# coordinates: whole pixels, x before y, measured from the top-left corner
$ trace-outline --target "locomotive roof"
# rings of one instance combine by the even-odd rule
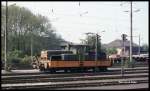
[[[81,44],[63,44],[60,46],[69,46],[67,45],[72,46],[89,46],[91,45]]]
[[[49,52],[69,52],[66,50],[44,50],[42,51]]]
[[[42,50],[45,51],[51,51],[49,52],[54,51],[67,51],[65,50]]]

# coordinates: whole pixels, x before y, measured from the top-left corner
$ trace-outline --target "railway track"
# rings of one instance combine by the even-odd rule
[[[144,77],[146,78],[133,78],[119,79],[99,80],[91,80],[93,81],[89,80],[91,81],[87,80],[81,81],[77,81],[61,82],[48,82],[42,83],[44,82],[40,83],[35,83],[19,84],[2,84],[2,88],[5,89],[53,89],[73,87],[79,87],[94,86],[98,86],[117,85],[132,84],[144,83],[148,83],[148,77]]]
[[[3,73],[2,76],[13,76],[24,75],[22,76],[29,75],[43,75],[52,74],[48,72],[41,72],[37,70],[35,71],[37,72],[29,72],[31,73],[27,72],[26,73],[24,72],[25,73],[21,72],[15,72]],[[123,70],[127,71],[131,71],[130,70],[134,71],[139,70],[148,70],[148,67],[140,67],[136,68],[126,68]],[[74,73],[69,72],[69,73],[61,72],[54,73],[57,75],[57,74],[60,75],[66,74],[64,75],[69,74],[71,73],[72,74],[80,74],[82,73],[78,73],[72,72]],[[120,71],[122,69],[120,68],[108,68],[108,72],[116,71]],[[92,72],[85,72],[88,73],[94,73]],[[103,72],[99,72],[97,73],[101,73]],[[26,71],[28,71],[27,69]]]
[[[20,74],[22,75],[14,75],[2,76],[2,80],[4,80],[9,79],[7,80],[12,79],[28,79],[32,78],[30,79],[35,78],[46,78],[47,76],[47,78],[62,77],[70,77],[83,76],[87,76],[87,75],[89,76],[92,75],[90,76],[95,75],[105,75],[116,74],[120,74],[120,70],[118,69],[114,69],[116,70],[110,70],[106,72],[99,72],[95,73],[91,72],[83,73],[73,73],[59,74],[36,74],[32,75],[30,74],[26,75],[28,74],[24,75]],[[140,73],[148,73],[148,69],[132,69],[134,70],[129,69],[125,69],[124,72],[125,74]]]
[[[70,73],[64,74],[49,74],[31,75],[16,75],[2,76],[2,89],[50,89],[63,88],[78,87],[95,86],[119,85],[128,84],[135,84],[144,83],[148,83],[148,69],[143,68],[141,69],[131,69],[133,70],[127,69],[126,68],[125,73],[123,77],[120,74],[120,70],[117,69],[109,72],[93,73],[74,73],[68,74]]]
[[[96,76],[91,76],[77,77],[67,77],[53,78],[38,78],[34,79],[36,78],[28,79],[19,79],[13,80],[15,79],[9,80],[2,80],[2,84],[4,84],[11,83],[9,84],[13,83],[11,84],[16,83],[31,83],[38,82],[36,83],[41,82],[49,82],[47,81],[52,82],[64,82],[73,81],[77,81],[92,80],[98,80],[109,79],[113,79],[128,78],[133,78],[138,77],[136,78],[148,77],[148,74],[137,74],[139,75],[135,74],[137,75],[126,75],[123,77],[120,75],[110,75]]]
[[[100,79],[99,76],[106,75],[106,73],[98,73],[100,74],[96,73],[98,74],[88,74],[82,75],[84,74],[70,75],[66,75],[64,78],[64,75],[58,77],[58,76],[51,75],[35,76],[27,76],[29,77],[24,76],[20,76],[16,77],[17,76],[13,77],[2,77],[2,80],[1,80],[3,84],[8,83],[20,83],[25,82],[23,83],[32,82],[30,83],[35,82],[42,82],[40,81],[44,82],[49,81],[55,82],[62,81],[68,81],[79,80],[83,80],[90,79],[88,80],[96,79]],[[114,77],[111,77],[109,78],[105,76],[102,78],[101,76],[101,79],[107,79],[118,78],[116,77],[120,78],[118,74],[120,74],[120,72],[111,72],[108,74],[107,72],[107,76],[110,76],[108,75],[112,76],[116,74],[118,76]],[[146,70],[142,70],[144,71],[133,71],[135,72],[129,71],[125,71],[124,75],[125,74],[129,74],[138,73],[148,73],[148,71]],[[147,75],[142,75],[144,74],[138,76],[140,77],[144,77],[144,76],[146,77]],[[86,78],[87,77],[89,78]],[[94,77],[96,78],[93,78]],[[77,78],[79,79],[76,79]]]
[[[61,88],[61,90],[137,90],[146,91],[144,90],[148,91],[149,88],[148,87],[149,84],[145,83],[140,83],[138,84],[130,84],[116,85],[102,86],[94,86],[80,87],[64,88]],[[58,89],[59,91],[59,88]]]

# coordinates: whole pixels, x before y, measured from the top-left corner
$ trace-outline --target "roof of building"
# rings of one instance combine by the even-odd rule
[[[123,46],[123,41],[119,39],[117,39],[107,44],[105,44],[105,47],[108,48],[119,48]],[[125,43],[125,46],[128,47],[130,46],[130,41],[127,40]],[[139,46],[135,43],[133,43],[133,46],[135,47]]]
[[[69,45],[69,46],[74,47],[81,47],[84,46],[82,47],[87,46],[91,46],[86,44],[81,44],[69,43],[64,43],[60,45],[63,47],[64,46],[65,47]]]

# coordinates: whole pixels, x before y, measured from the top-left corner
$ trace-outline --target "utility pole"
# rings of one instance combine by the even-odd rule
[[[99,40],[100,42],[99,49],[101,53],[101,36],[99,34]]]
[[[84,34],[88,34],[86,35],[91,34],[95,35],[95,62],[96,64],[95,69],[95,73],[97,69],[97,65],[98,55],[98,37],[102,37],[99,35],[97,34],[99,33],[93,33],[89,32]],[[100,43],[100,51],[101,49],[101,41]],[[100,32],[106,32],[104,31],[106,30],[102,31]],[[101,39],[100,38],[100,40],[101,40]]]
[[[130,32],[130,37],[131,35],[130,40],[130,63],[132,64],[131,67],[133,67],[132,58],[132,40],[133,42],[132,33],[132,0],[130,4],[131,5],[130,8],[130,14],[131,20],[131,24],[130,29],[131,27]]]
[[[97,70],[97,66],[98,54],[98,34],[96,34],[95,38],[96,36],[96,40],[95,43],[96,41],[95,46],[95,62],[96,64],[95,69],[95,73]]]
[[[97,54],[98,50],[98,44],[97,46],[98,42],[98,34],[96,34],[96,38],[95,45],[95,61],[97,61],[98,57],[97,58],[98,54],[97,56],[98,52]]]
[[[140,34],[139,36],[139,53],[138,53],[140,57]]]
[[[134,63],[133,65],[132,55],[132,51],[133,41],[133,37],[132,34],[133,36],[132,31],[132,16],[133,18],[132,12],[133,14],[132,9],[132,1],[130,1],[130,53],[129,55],[130,59],[131,66],[133,69]],[[139,12],[141,10],[139,9],[138,9],[133,12]],[[129,12],[129,11],[123,11],[125,12]],[[121,5],[122,7],[122,4]]]
[[[30,44],[31,50],[31,60],[33,63],[33,56],[32,58],[33,54],[33,45],[32,41],[33,43],[32,35],[32,31],[31,33],[31,46]]]
[[[5,71],[9,70],[7,68],[7,29],[8,17],[8,1],[6,0],[6,24],[5,37],[5,66],[4,64],[5,68],[4,66]]]

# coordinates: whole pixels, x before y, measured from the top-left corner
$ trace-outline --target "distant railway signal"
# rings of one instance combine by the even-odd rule
[[[123,41],[122,40],[123,44],[123,47],[122,45],[123,49],[122,55],[121,66],[121,75],[124,76],[124,66],[123,68],[124,64],[125,52],[125,42],[127,39],[126,40],[127,35],[126,34],[122,34],[121,36]]]
[[[126,34],[122,34],[122,36],[121,36],[124,42],[125,41],[128,39],[126,37],[128,36]]]

